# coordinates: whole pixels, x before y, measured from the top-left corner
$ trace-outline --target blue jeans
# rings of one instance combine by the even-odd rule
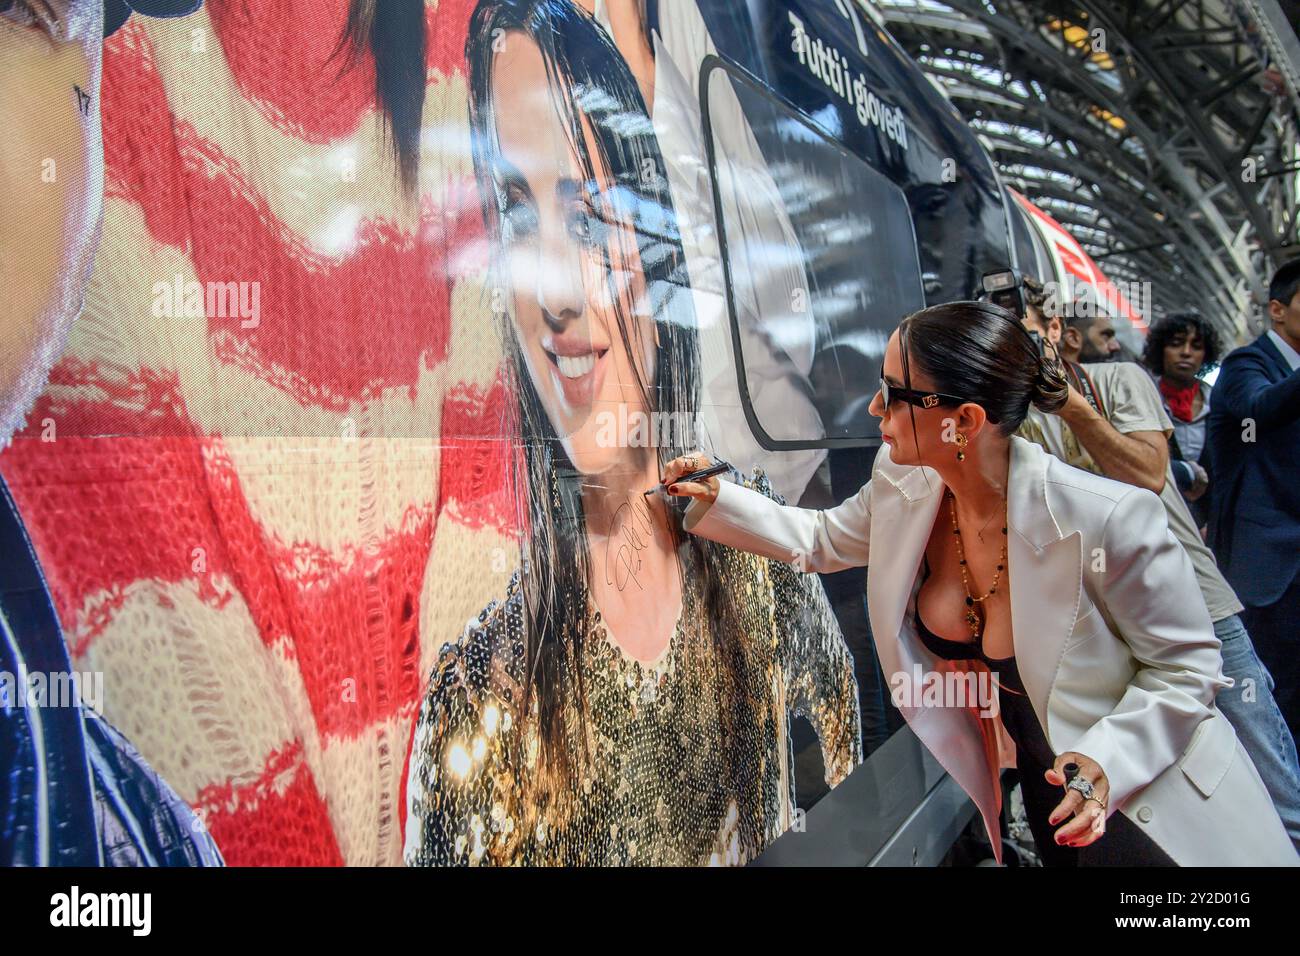
[[[1300,851],[1300,764],[1294,739],[1273,696],[1274,680],[1256,654],[1250,637],[1239,616],[1234,614],[1214,623],[1215,634],[1222,641],[1223,673],[1235,681],[1235,686],[1220,691],[1215,701],[1219,709],[1227,716],[1265,784],[1286,829],[1296,847]]]

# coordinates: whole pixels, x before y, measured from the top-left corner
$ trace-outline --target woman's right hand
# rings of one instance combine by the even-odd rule
[[[715,475],[698,482],[687,482],[675,483],[682,475],[709,468],[714,463],[704,454],[692,454],[674,459],[667,464],[662,480],[669,494],[680,496],[686,496],[702,500],[711,505],[715,501],[718,493],[719,481]]]

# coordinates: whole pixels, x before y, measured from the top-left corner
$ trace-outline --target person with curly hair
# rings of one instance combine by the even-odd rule
[[[1144,347],[1142,363],[1154,376],[1174,429],[1170,442],[1170,462],[1177,485],[1200,527],[1205,527],[1209,474],[1201,458],[1206,457],[1206,436],[1210,405],[1211,386],[1201,377],[1217,366],[1222,350],[1221,338],[1209,321],[1194,311],[1166,315],[1151,328]]]

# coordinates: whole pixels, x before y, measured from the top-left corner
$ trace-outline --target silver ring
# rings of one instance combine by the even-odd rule
[[[1067,783],[1067,789],[1071,789],[1081,794],[1084,800],[1095,799],[1093,786],[1091,782],[1081,777],[1076,777]]]

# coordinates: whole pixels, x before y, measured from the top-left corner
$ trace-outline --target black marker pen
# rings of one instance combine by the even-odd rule
[[[731,470],[732,466],[728,463],[720,461],[708,468],[682,475],[669,484],[676,484],[702,480]],[[668,485],[661,483],[642,493],[646,496],[659,491],[666,492]]]

